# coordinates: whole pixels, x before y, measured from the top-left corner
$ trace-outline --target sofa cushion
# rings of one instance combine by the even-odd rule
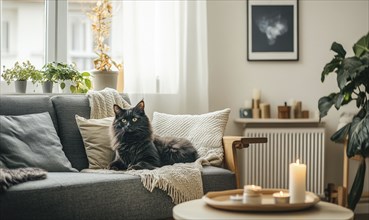
[[[152,125],[154,133],[160,136],[169,136],[185,138],[191,141],[198,152],[199,156],[205,158],[213,165],[221,165],[223,158],[223,151],[222,140],[224,133],[225,127],[227,123],[230,111],[230,108],[218,111],[212,112],[200,115],[173,115],[162,113],[154,112],[153,117]]]
[[[34,167],[42,168],[48,171],[60,172],[63,171],[78,171],[71,167],[70,163],[62,150],[62,145],[54,127],[50,116],[48,112],[45,113],[31,114],[15,116],[8,116],[0,115],[0,161],[4,163],[7,168]]]
[[[163,191],[156,189],[151,193],[143,187],[139,177],[125,174],[104,174],[82,173],[48,173],[47,179],[20,184],[10,188],[4,195],[0,196],[0,219],[27,219],[31,216],[37,216],[37,219],[68,219],[72,216],[76,219],[143,219],[160,219],[172,217],[172,209],[174,205],[171,201],[170,197]],[[204,167],[202,172],[203,176],[204,189],[215,191],[233,189],[235,188],[235,179],[234,174],[227,170],[221,168],[211,167]],[[38,211],[43,209],[43,213]]]
[[[89,165],[89,169],[106,169],[111,162],[113,161],[115,154],[111,147],[110,128],[115,117],[111,117],[99,119],[86,119],[83,117],[76,115],[75,118],[80,132],[82,136],[88,159]]]
[[[88,162],[82,139],[77,125],[75,119],[75,115],[77,114],[88,119],[90,114],[90,110],[88,98],[84,95],[58,95],[51,98],[51,99],[55,109],[58,121],[59,135],[61,142],[63,146],[63,150],[74,168],[80,170],[88,167]]]
[[[56,115],[51,101],[49,96],[45,95],[0,95],[0,115],[18,115],[31,114],[36,113],[49,112],[53,122],[55,128],[58,132],[58,127]]]

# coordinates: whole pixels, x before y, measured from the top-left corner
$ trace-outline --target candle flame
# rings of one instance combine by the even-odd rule
[[[255,189],[255,185],[252,185],[252,189]]]
[[[300,163],[299,159],[297,159],[296,162],[298,165]]]
[[[283,192],[281,191],[280,190],[280,195],[283,196]]]

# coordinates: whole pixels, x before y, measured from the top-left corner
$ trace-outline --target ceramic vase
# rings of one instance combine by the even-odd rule
[[[117,88],[118,75],[119,71],[101,71],[93,70],[95,71],[91,71],[93,88],[96,91],[102,90],[106,88],[107,87],[114,89],[118,89]]]

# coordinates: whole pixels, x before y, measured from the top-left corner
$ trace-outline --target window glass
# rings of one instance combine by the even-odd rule
[[[4,65],[7,68],[12,67],[16,61],[23,62],[28,60],[39,69],[43,66],[45,58],[45,34],[46,30],[45,13],[45,1],[39,0],[19,0],[15,1],[5,0],[0,3],[1,17],[1,69]]]

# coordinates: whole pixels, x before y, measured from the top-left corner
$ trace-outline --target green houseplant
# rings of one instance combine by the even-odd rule
[[[358,109],[358,113],[353,117],[352,121],[332,135],[331,140],[337,142],[343,142],[347,137],[347,151],[346,153],[349,158],[359,154],[362,159],[355,178],[349,193],[348,201],[348,205],[350,209],[354,210],[362,194],[365,176],[365,171],[366,167],[365,160],[369,155],[369,104],[368,100],[369,96],[369,32],[354,44],[353,49],[355,55],[351,57],[346,57],[346,52],[340,43],[333,42],[331,48],[336,54],[332,60],[326,64],[321,75],[321,81],[324,82],[326,76],[332,72],[336,72],[337,80],[339,91],[320,98],[318,104],[320,114],[320,118],[326,116],[330,108],[334,105],[337,110],[354,100]]]
[[[94,50],[98,57],[94,60],[94,64],[95,70],[91,72],[94,78],[93,81],[93,86],[95,90],[100,90],[108,87],[116,89],[117,85],[118,72],[122,70],[122,64],[118,64],[108,55],[109,47],[106,43],[106,40],[108,40],[110,34],[112,13],[112,3],[108,0],[97,0],[95,7],[93,7],[90,13],[87,13],[87,16],[91,19],[92,23],[92,29],[94,36],[94,40],[95,46]],[[113,64],[118,70],[118,71],[113,71],[112,68]]]
[[[86,93],[91,87],[90,74],[87,72],[79,72],[74,64],[68,64],[61,62],[52,62],[45,65],[42,69],[44,82],[48,81],[55,82],[60,81],[60,88],[65,90],[66,85],[66,81],[70,81],[71,85],[69,86],[69,90],[73,93]]]
[[[41,85],[42,83],[43,92],[46,93],[50,93],[52,92],[53,84],[57,82],[59,77],[60,72],[59,74],[60,69],[58,68],[58,64],[54,62],[52,62],[44,65],[41,71],[42,75],[42,79],[40,81]]]
[[[13,80],[15,83],[15,88],[17,93],[25,93],[26,91],[27,84],[27,80],[31,80],[33,84],[41,80],[42,76],[42,75],[39,70],[36,69],[34,65],[32,65],[30,61],[26,61],[21,64],[17,61],[12,68],[7,69],[6,70],[4,65],[4,71],[2,74],[3,79],[7,82],[8,86]]]

